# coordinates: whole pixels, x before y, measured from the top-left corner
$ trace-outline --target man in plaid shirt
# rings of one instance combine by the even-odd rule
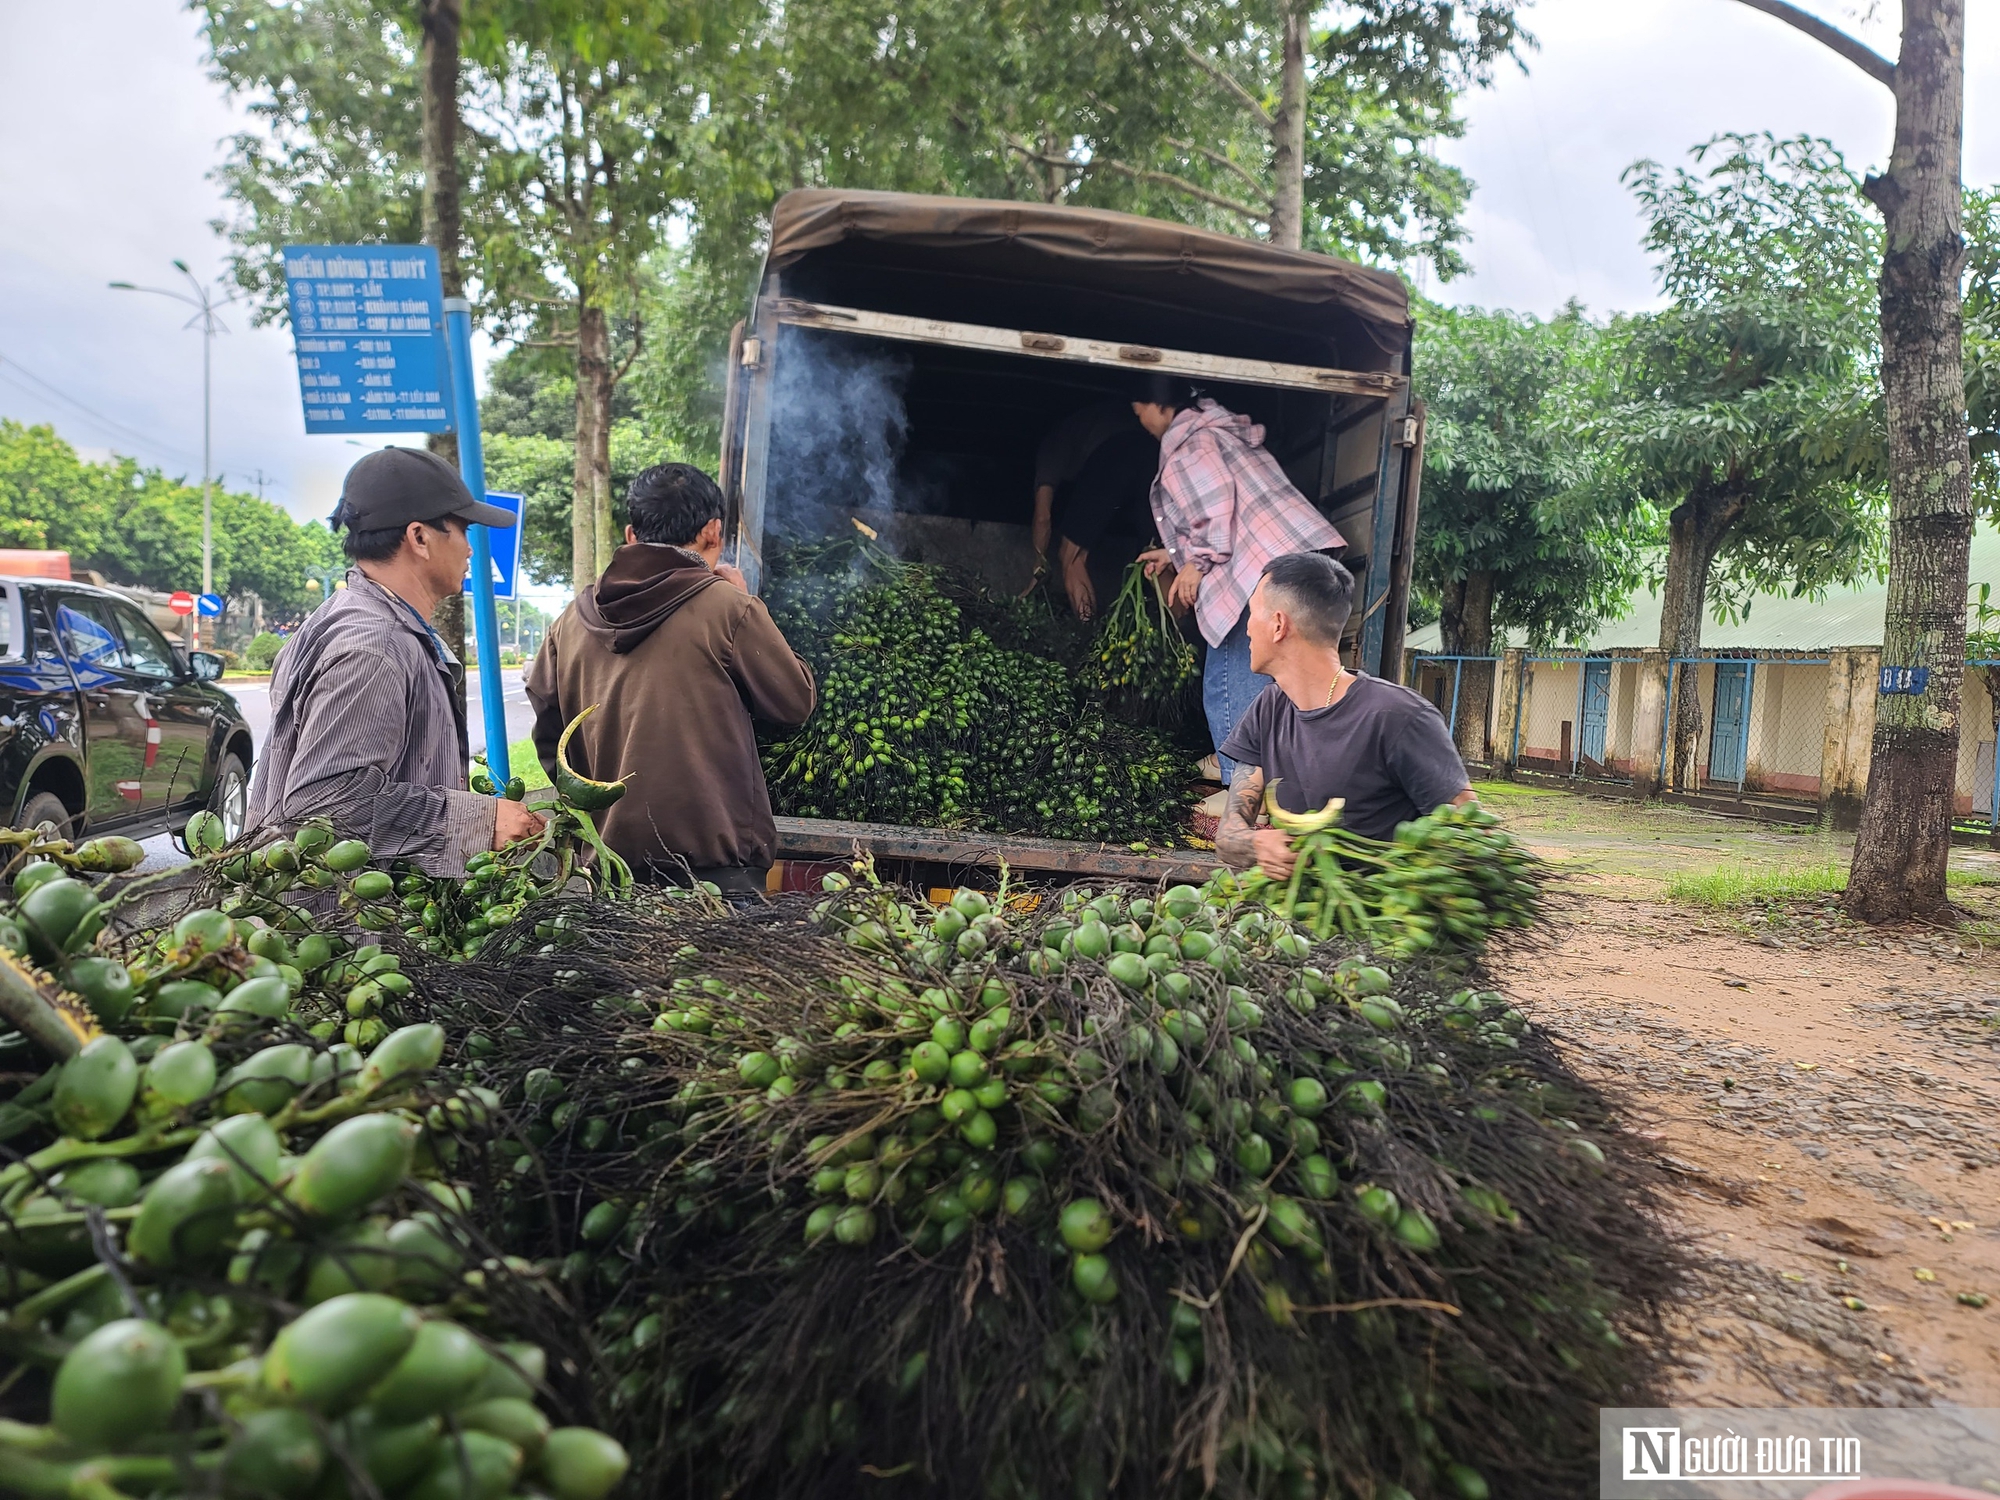
[[[1288,480],[1276,459],[1263,447],[1264,427],[1208,398],[1195,399],[1186,384],[1155,375],[1134,409],[1144,427],[1161,440],[1160,465],[1151,493],[1153,515],[1164,547],[1144,554],[1149,577],[1174,567],[1169,603],[1193,609],[1197,626],[1210,649],[1203,670],[1203,706],[1217,750],[1271,678],[1250,671],[1246,617],[1250,596],[1271,559],[1293,553],[1321,551],[1344,546],[1344,538]],[[1218,755],[1221,781],[1228,783],[1232,765]]]

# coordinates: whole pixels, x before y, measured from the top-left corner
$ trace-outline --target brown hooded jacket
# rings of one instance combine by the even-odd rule
[[[544,769],[553,774],[555,745],[566,723],[592,704],[600,705],[571,740],[567,758],[577,773],[601,780],[628,779],[628,793],[600,818],[605,840],[645,878],[673,879],[681,859],[696,870],[771,865],[776,831],[752,727],[753,716],[785,728],[803,724],[815,706],[816,688],[810,668],[789,646],[762,602],[716,574],[692,550],[639,542],[619,548],[597,584],[585,590],[553,623],[527,677],[527,694],[536,714],[534,744]]]

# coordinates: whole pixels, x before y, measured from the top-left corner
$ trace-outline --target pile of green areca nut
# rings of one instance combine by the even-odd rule
[[[40,1500],[207,1494],[301,1500],[497,1500],[512,1494],[603,1500],[627,1470],[625,1450],[601,1431],[551,1420],[543,1349],[518,1339],[495,1299],[501,1282],[533,1283],[480,1243],[473,1193],[451,1166],[499,1127],[500,1096],[440,1071],[446,1032],[432,1020],[382,1021],[411,992],[395,957],[322,931],[257,888],[258,882],[313,873],[304,892],[365,883],[367,850],[312,828],[255,856],[229,911],[201,906],[157,927],[145,925],[143,881],[118,896],[93,887],[92,876],[136,863],[136,849],[14,843],[0,908],[0,1060],[9,1088],[0,1110],[0,1384],[0,1490]],[[364,990],[382,998],[357,1019],[343,1011]],[[279,919],[270,925],[240,913],[249,904]],[[332,1038],[361,1027],[366,1047]]]
[[[383,868],[326,829],[211,851],[197,822],[192,868],[134,876],[135,848],[0,839],[0,1076],[0,1490],[37,1500],[199,1495],[307,1500],[608,1500],[608,1496],[976,1496],[1010,1500],[1208,1495],[1443,1500],[1576,1494],[1595,1467],[1594,1408],[1656,1397],[1668,1349],[1659,1314],[1681,1267],[1609,1106],[1455,949],[1397,958],[1339,931],[1323,939],[1237,876],[1163,890],[1001,887],[933,905],[857,866],[815,894],[736,911],[705,890],[593,889],[588,859],[555,883],[505,860],[449,884]],[[453,912],[441,929],[409,897]]]

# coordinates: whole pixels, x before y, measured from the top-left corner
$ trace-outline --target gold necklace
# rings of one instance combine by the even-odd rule
[[[1346,675],[1345,668],[1337,665],[1335,674],[1330,684],[1323,708],[1330,708],[1333,704],[1336,691]]]

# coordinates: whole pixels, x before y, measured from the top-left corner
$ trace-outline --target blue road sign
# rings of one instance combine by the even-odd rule
[[[363,245],[355,246],[287,246],[283,253],[307,433],[447,431],[453,427],[445,350],[441,284],[436,251],[430,246]]]
[[[218,617],[223,614],[226,606],[223,597],[212,593],[206,593],[196,596],[196,613],[202,617]]]
[[[523,496],[489,491],[482,497],[488,502],[510,511],[516,516],[516,524],[507,528],[485,528],[489,545],[494,599],[511,601],[516,598],[517,574],[519,562],[521,530],[519,521],[524,505]],[[469,571],[461,591],[469,594],[474,591]]]

